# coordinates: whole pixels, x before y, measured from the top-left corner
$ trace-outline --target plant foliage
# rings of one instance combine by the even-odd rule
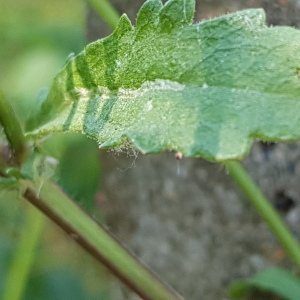
[[[295,277],[288,272],[283,269],[275,268],[271,268],[273,269],[268,269],[261,272],[248,279],[237,281],[230,286],[230,294],[233,299],[240,299],[244,296],[252,289],[259,289],[265,291],[273,292],[274,294],[279,295],[289,300],[295,300],[299,299],[300,295],[300,283],[299,278]]]
[[[143,153],[158,152],[167,149],[179,151],[188,156],[200,156],[213,161],[241,158],[247,154],[254,138],[269,141],[292,141],[300,138],[300,100],[300,31],[286,27],[265,27],[265,13],[260,9],[242,11],[192,25],[195,0],[169,0],[164,6],[160,0],[148,0],[139,11],[135,28],[126,15],[122,16],[115,31],[108,37],[89,44],[79,55],[70,57],[64,68],[56,77],[48,96],[27,124],[27,136],[35,138],[54,132],[81,132],[94,139],[104,148],[118,146],[128,142]]]

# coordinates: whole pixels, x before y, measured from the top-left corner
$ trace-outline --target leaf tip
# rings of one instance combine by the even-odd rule
[[[233,22],[242,23],[242,25],[246,25],[249,29],[256,29],[265,27],[266,21],[266,15],[264,10],[260,8],[256,9],[248,9],[236,12],[228,15],[228,16]]]
[[[156,27],[159,21],[159,13],[163,5],[161,0],[147,0],[144,4],[139,11],[137,16],[136,25],[137,29],[141,29],[140,30],[145,28],[148,32],[151,28]]]
[[[115,30],[112,35],[115,36],[119,37],[123,35],[126,32],[134,30],[132,24],[130,20],[126,14],[123,14],[120,18],[119,22]]]
[[[174,27],[174,29],[191,23],[192,22],[195,10],[195,0],[168,0],[165,4],[160,11],[160,23],[162,31],[171,31]]]

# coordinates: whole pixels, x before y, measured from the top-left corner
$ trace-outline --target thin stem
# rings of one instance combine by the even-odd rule
[[[87,214],[55,184],[47,181],[43,184],[37,196],[36,189],[32,182],[24,181],[27,187],[23,197],[40,210],[51,219],[62,229],[95,258],[102,263],[126,285],[143,299],[148,300],[178,300],[183,298],[170,288],[164,284],[135,257],[109,233]]]
[[[21,237],[20,243],[16,252],[13,259],[11,267],[9,271],[7,280],[6,282],[4,294],[2,300],[19,300],[23,298],[23,296],[30,271],[31,267],[33,263],[36,252],[37,245],[38,245],[43,228],[45,219],[43,215],[33,207],[29,207],[27,217],[27,222]]]
[[[16,161],[18,165],[21,165],[25,158],[27,153],[27,147],[25,137],[20,123],[12,107],[8,101],[5,97],[2,91],[0,89],[0,122],[4,128],[5,133],[9,142],[14,155]]]
[[[239,186],[244,192],[247,196],[252,204],[268,224],[278,239],[299,268],[300,268],[300,246],[297,240],[293,236],[276,211],[270,203],[262,193],[258,187],[253,181],[247,172],[238,161],[229,161],[224,163],[233,178]]]
[[[110,3],[108,0],[88,0],[90,3],[98,13],[109,26],[114,30],[116,27],[118,23],[120,18],[119,14],[116,10]]]

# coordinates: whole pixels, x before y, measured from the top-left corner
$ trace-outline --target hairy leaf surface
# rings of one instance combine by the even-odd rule
[[[200,156],[213,161],[240,158],[246,155],[251,145],[252,140],[256,138],[268,141],[292,141],[300,138],[300,31],[286,27],[265,27],[265,13],[259,9],[241,11],[197,24],[192,24],[195,0],[169,0],[164,6],[160,0],[148,0],[139,11],[135,28],[125,14],[122,16],[116,30],[108,37],[90,44],[78,55],[70,58],[63,70],[57,75],[47,98],[27,124],[27,136],[37,138],[53,132],[81,132],[94,139],[103,147],[119,146],[129,141],[135,147],[144,153],[157,152],[167,149],[179,151],[188,156]]]

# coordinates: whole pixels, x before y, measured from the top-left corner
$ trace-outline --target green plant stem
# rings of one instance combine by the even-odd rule
[[[16,161],[18,165],[21,165],[25,158],[27,153],[27,147],[25,137],[20,123],[12,107],[0,89],[0,122],[4,128],[7,138],[9,142],[14,155]]]
[[[5,287],[4,294],[2,298],[4,300],[19,300],[23,298],[23,296],[30,271],[36,252],[37,245],[38,245],[43,228],[45,219],[43,215],[33,207],[29,207],[27,215],[27,221],[23,232],[22,233],[20,243],[13,258],[12,264],[8,274],[8,276]]]
[[[300,246],[287,227],[284,223],[279,215],[270,203],[262,193],[258,187],[253,181],[247,172],[239,162],[235,161],[229,161],[224,163],[226,167],[235,181],[244,192],[247,196],[252,204],[260,214],[265,221],[266,221],[289,255],[294,261],[300,269]]]
[[[120,15],[119,17],[119,13],[116,10],[110,3],[108,0],[89,0],[89,2],[103,19],[112,29],[115,29],[119,21]]]
[[[88,252],[95,258],[102,263],[126,285],[143,299],[148,300],[178,300],[183,298],[170,288],[164,284],[152,273],[134,256],[123,246],[110,235],[109,233],[87,214],[55,184],[45,180],[38,194],[33,182],[23,181],[26,188],[23,197],[40,210],[51,219]]]

